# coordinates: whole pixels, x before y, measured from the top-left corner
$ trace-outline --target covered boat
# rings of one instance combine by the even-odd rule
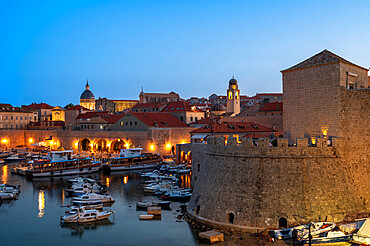
[[[150,169],[154,168],[158,166],[162,163],[162,157],[156,154],[149,153],[141,154],[142,148],[133,148],[129,149],[122,149],[119,157],[114,157],[109,159],[108,163],[102,165],[105,172],[116,171],[126,171],[135,170]]]
[[[91,158],[87,158],[79,159],[72,158],[73,150],[68,150],[66,151],[53,151],[49,152],[48,156],[50,161],[45,163],[34,163],[32,167],[26,171],[26,176],[31,177],[48,177],[61,176],[83,174],[88,174],[98,172],[101,166],[101,162],[97,161],[93,161]]]

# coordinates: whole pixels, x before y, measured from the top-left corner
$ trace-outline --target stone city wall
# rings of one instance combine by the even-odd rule
[[[284,217],[288,222],[288,227],[294,225],[305,218],[316,221],[341,221],[350,216],[355,217],[362,213],[369,213],[369,194],[364,190],[368,187],[367,183],[370,178],[370,172],[362,173],[364,169],[357,169],[358,165],[349,165],[343,155],[345,147],[342,139],[333,139],[333,147],[327,147],[325,139],[317,139],[317,147],[308,147],[308,139],[297,139],[297,147],[288,147],[288,139],[278,139],[278,147],[268,147],[268,139],[259,139],[258,146],[252,146],[252,139],[243,139],[242,144],[237,144],[236,139],[229,139],[226,147],[222,136],[218,138],[210,138],[208,144],[192,144],[193,166],[192,174],[193,194],[188,206],[188,213],[197,219],[221,228],[239,229],[252,231],[263,228],[277,228],[279,219]],[[353,175],[359,175],[362,180],[354,180]],[[234,219],[230,223],[230,214]]]
[[[14,148],[18,146],[32,147],[31,144],[43,141],[48,138],[52,137],[53,142],[57,142],[57,146],[62,146],[66,149],[81,150],[81,141],[86,138],[92,143],[96,143],[99,139],[103,139],[110,143],[115,140],[120,139],[133,145],[136,147],[142,147],[144,152],[152,152],[165,155],[170,153],[170,149],[178,143],[183,142],[183,143],[190,142],[190,131],[194,129],[186,127],[188,128],[168,129],[153,128],[142,132],[138,131],[81,131],[59,130],[0,130],[0,149],[10,148]],[[6,143],[2,141],[2,140],[6,139]],[[32,142],[28,141],[32,138]],[[153,145],[154,149],[150,147]]]

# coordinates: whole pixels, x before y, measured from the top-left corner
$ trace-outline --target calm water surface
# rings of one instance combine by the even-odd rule
[[[71,198],[67,198],[64,191],[68,186],[67,181],[70,177],[36,179],[29,181],[20,176],[11,174],[10,169],[15,164],[0,165],[0,181],[15,185],[21,185],[21,193],[17,200],[4,202],[0,207],[0,245],[53,245],[134,245],[199,245],[198,240],[187,222],[176,222],[179,208],[181,204],[173,202],[171,206],[172,210],[162,210],[162,220],[150,221],[139,221],[139,214],[146,214],[146,211],[136,211],[136,202],[144,200],[159,200],[152,196],[144,196],[139,173],[121,172],[108,175],[99,174],[91,175],[89,177],[99,177],[102,183],[110,187],[109,194],[114,197],[115,202],[112,206],[104,209],[117,211],[106,221],[76,226],[62,227],[59,221],[60,216],[68,209],[60,206],[69,205]],[[190,176],[182,176],[182,186],[190,186]]]

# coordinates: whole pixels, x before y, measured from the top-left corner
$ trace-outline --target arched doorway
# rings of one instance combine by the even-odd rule
[[[181,151],[180,156],[180,163],[184,163],[186,161],[185,152],[183,151]]]
[[[197,205],[195,212],[196,215],[198,215],[200,210],[200,205]]]
[[[108,149],[107,145],[107,141],[104,139],[98,139],[94,144],[94,151],[107,151]]]
[[[228,222],[232,224],[234,223],[234,213],[229,213],[228,216]]]
[[[90,151],[91,149],[90,143],[91,143],[89,139],[86,138],[82,140],[81,143],[81,147],[82,151]]]
[[[187,155],[187,160],[188,164],[191,164],[192,162],[192,154],[190,150]]]
[[[279,220],[279,228],[287,228],[287,219],[283,217],[282,216]]]
[[[117,139],[113,141],[111,145],[111,151],[114,152],[120,152],[121,149],[125,149],[125,143],[124,141],[120,139]]]

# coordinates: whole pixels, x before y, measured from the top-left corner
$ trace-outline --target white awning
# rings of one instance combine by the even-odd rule
[[[203,135],[194,135],[190,138],[193,139],[203,139],[207,137],[209,135],[205,134]]]

